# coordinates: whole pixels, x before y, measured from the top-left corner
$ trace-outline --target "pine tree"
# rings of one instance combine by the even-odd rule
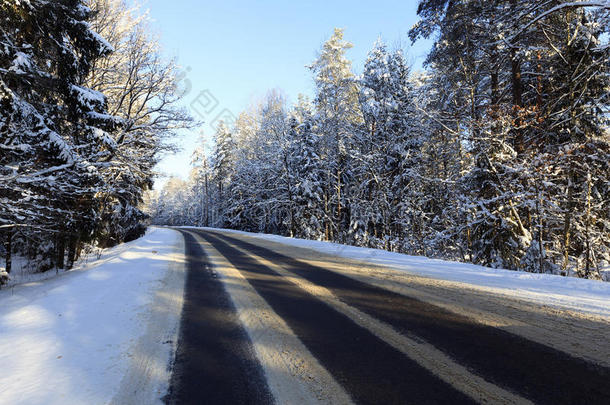
[[[324,223],[326,239],[346,240],[351,220],[349,198],[350,191],[346,186],[352,183],[353,175],[350,169],[351,164],[350,160],[355,148],[362,118],[358,103],[358,90],[354,75],[351,71],[351,63],[345,56],[346,51],[351,48],[352,44],[343,40],[343,29],[335,29],[334,33],[328,41],[324,43],[318,58],[310,67],[314,74],[317,95],[315,101],[317,115],[316,129],[322,137],[321,157],[326,164],[327,182],[324,188],[325,219]]]
[[[416,173],[420,157],[422,137],[417,123],[418,119],[415,109],[414,94],[410,81],[408,68],[401,51],[389,53],[382,42],[378,41],[371,52],[365,64],[364,73],[361,80],[360,101],[365,123],[367,136],[361,141],[360,150],[361,160],[358,165],[358,173],[359,193],[357,201],[359,211],[352,227],[359,230],[360,243],[377,247],[395,247],[401,249],[405,248],[402,235],[420,230],[415,222],[421,220],[423,216],[419,202],[420,181]]]
[[[437,74],[443,75],[450,86],[454,87],[453,97],[468,108],[456,109],[455,123],[449,126],[455,128],[464,140],[474,164],[458,184],[462,195],[460,207],[464,221],[455,233],[466,237],[470,259],[477,263],[499,267],[515,268],[531,240],[531,234],[527,228],[518,205],[523,193],[518,167],[517,152],[513,146],[511,130],[511,117],[503,107],[502,88],[507,82],[507,71],[503,68],[508,62],[508,55],[498,42],[502,36],[498,29],[498,16],[503,14],[507,2],[469,2],[433,1],[421,1],[418,12],[423,18],[410,32],[411,38],[428,37],[438,31],[439,36],[427,61]]]
[[[610,194],[609,183],[610,140],[607,115],[609,101],[610,73],[607,61],[610,57],[608,45],[601,42],[603,27],[600,23],[604,14],[602,10],[592,11],[568,8],[548,17],[552,23],[545,38],[548,42],[545,65],[550,66],[550,73],[544,83],[546,92],[542,112],[544,119],[541,129],[531,141],[542,156],[536,160],[540,163],[538,168],[544,182],[548,185],[546,198],[555,203],[545,218],[549,226],[561,229],[555,236],[547,237],[552,251],[558,253],[556,261],[565,273],[573,268],[584,277],[600,277],[599,270],[604,262],[610,262],[610,231],[607,215],[610,210],[608,198]]]
[[[112,47],[89,27],[90,10],[77,0],[49,1],[33,0],[26,2],[14,2],[4,1],[0,3],[0,17],[3,21],[2,46],[0,52],[0,176],[0,223],[12,233],[17,226],[31,231],[31,237],[47,238],[49,233],[54,233],[58,266],[62,267],[66,240],[68,245],[68,266],[72,264],[78,254],[80,241],[90,239],[96,226],[97,193],[103,179],[99,172],[103,163],[115,150],[116,144],[108,133],[116,129],[117,121],[107,114],[105,96],[82,85],[95,61],[112,51]]]
[[[212,225],[221,227],[225,225],[227,220],[227,214],[230,206],[230,202],[228,198],[230,195],[230,190],[226,190],[231,183],[232,176],[234,172],[235,152],[236,152],[233,134],[227,125],[222,120],[218,126],[214,138],[214,147],[211,158],[211,166],[213,174],[213,181],[216,188],[216,199],[215,204],[216,212],[213,214]]]
[[[192,190],[193,198],[193,203],[197,205],[197,217],[194,223],[195,225],[209,227],[211,222],[212,188],[211,182],[212,174],[209,159],[204,144],[206,143],[201,138],[201,145],[197,147],[193,153],[191,162],[193,169],[190,186]]]
[[[464,113],[460,97],[455,95],[453,87],[447,76],[431,72],[418,75],[414,78],[414,88],[420,127],[426,135],[421,146],[421,159],[418,170],[422,184],[421,199],[427,218],[426,222],[425,243],[426,254],[468,261],[469,243],[467,229],[462,225],[464,222],[460,210],[461,193],[457,186],[459,179],[463,176],[465,169],[471,166],[469,155],[465,153],[464,142],[465,132],[461,124]]]
[[[295,236],[304,237],[310,239],[322,239],[324,235],[323,224],[325,220],[324,193],[323,188],[326,182],[324,177],[326,173],[320,157],[320,136],[316,135],[314,126],[313,107],[309,101],[303,96],[299,96],[299,99],[292,112],[292,116],[289,123],[291,143],[290,159],[295,187]]]
[[[569,99],[582,102],[583,123],[595,123],[600,120],[587,113],[602,109],[605,102],[591,92],[592,97],[571,97],[586,94],[573,91],[578,82],[592,84],[591,89],[603,87],[603,80],[592,80],[595,75],[584,72],[599,72],[598,77],[608,77],[599,63],[603,58],[592,54],[605,48],[598,46],[591,29],[595,26],[599,30],[603,7],[591,12],[584,11],[586,7],[598,7],[599,3],[562,1],[538,2],[522,2],[511,0],[461,2],[425,0],[421,2],[418,11],[422,19],[411,31],[412,38],[427,37],[438,31],[439,37],[428,59],[429,66],[454,88],[454,98],[465,100],[461,104],[470,106],[470,113],[455,114],[455,124],[447,126],[463,137],[467,154],[471,155],[474,163],[459,183],[462,217],[468,219],[457,227],[454,234],[464,238],[472,260],[480,263],[511,268],[523,267],[540,271],[555,271],[558,250],[563,250],[564,269],[571,259],[582,255],[584,242],[572,244],[569,240],[577,201],[591,201],[582,196],[594,194],[595,186],[586,187],[587,169],[576,179],[571,156],[580,155],[580,162],[594,149],[604,151],[604,147],[581,147],[590,152],[564,154],[560,148],[579,131],[567,112],[580,109]],[[599,123],[597,130],[587,130],[599,138]],[[556,177],[558,166],[566,169]],[[579,226],[587,233],[593,227]],[[556,198],[561,194],[567,196],[566,201]],[[561,243],[557,242],[557,234],[563,234]],[[587,18],[593,18],[594,24],[587,25]],[[558,186],[562,181],[573,186]],[[603,152],[597,159],[606,159]],[[592,99],[596,107],[590,108]]]

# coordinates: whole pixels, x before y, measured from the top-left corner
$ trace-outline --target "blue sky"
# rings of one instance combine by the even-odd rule
[[[185,75],[184,84],[192,89],[182,104],[207,121],[202,128],[204,135],[210,137],[213,133],[213,121],[220,114],[237,114],[254,101],[264,96],[269,89],[281,88],[292,102],[300,92],[312,96],[314,89],[310,72],[305,66],[313,61],[323,42],[329,38],[335,27],[345,28],[345,38],[354,44],[347,56],[352,59],[355,73],[360,73],[368,52],[380,35],[389,46],[403,48],[414,68],[419,69],[430,46],[430,41],[419,41],[412,47],[407,35],[409,29],[417,20],[416,11],[418,0],[338,1],[244,1],[148,0],[146,4],[161,39],[165,56],[176,58]],[[160,172],[184,177],[188,176],[190,155],[200,135],[197,131],[184,131],[179,142],[183,149],[182,153],[164,158],[159,167]]]

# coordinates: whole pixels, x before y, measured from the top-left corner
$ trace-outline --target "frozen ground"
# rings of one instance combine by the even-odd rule
[[[0,276],[5,275],[8,279],[0,288],[3,289],[9,288],[19,284],[42,281],[56,276],[67,271],[63,269],[55,269],[44,272],[37,272],[29,266],[26,258],[14,254],[12,261],[12,270],[10,274],[6,273],[3,266],[5,265],[4,260],[0,260]],[[95,253],[89,253],[80,259],[78,265],[86,265],[87,262],[96,256]]]
[[[479,288],[495,293],[533,302],[610,318],[610,282],[605,282],[552,275],[531,273],[489,268],[471,264],[440,260],[389,252],[381,250],[349,246],[326,242],[314,241],[263,234],[255,234],[238,231],[222,230],[229,232],[234,232],[246,234],[267,240],[315,250],[324,253],[363,261],[416,275],[461,283],[470,288]]]
[[[149,404],[158,402],[167,390],[169,378],[168,364],[172,358],[178,330],[184,283],[184,248],[182,235],[169,229],[152,228],[141,239],[104,251],[100,258],[49,280],[24,284],[0,291],[0,404],[20,404],[24,405],[45,404],[98,404],[117,403]]]

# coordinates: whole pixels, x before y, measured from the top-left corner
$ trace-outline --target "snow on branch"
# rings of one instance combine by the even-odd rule
[[[510,44],[522,33],[530,27],[535,24],[539,21],[560,10],[568,8],[585,7],[600,7],[604,9],[610,9],[610,0],[604,0],[602,1],[579,1],[564,3],[556,6],[542,13],[523,26],[519,28],[517,32],[516,32],[507,39],[505,41]]]

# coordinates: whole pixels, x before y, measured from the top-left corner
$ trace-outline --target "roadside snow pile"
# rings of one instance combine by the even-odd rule
[[[6,274],[7,278],[2,288],[9,288],[16,285],[33,282],[38,282],[53,278],[60,274],[64,273],[69,270],[53,268],[44,272],[39,272],[38,268],[41,262],[40,256],[32,261],[20,255],[14,254],[12,260],[12,269],[10,274],[6,273],[4,268],[0,266],[0,277],[3,270]],[[86,262],[98,257],[95,252],[89,252],[82,256],[75,265],[75,268],[79,268],[86,265]]]
[[[0,404],[57,404],[158,403],[168,388],[169,374],[168,365],[173,353],[178,331],[184,283],[184,244],[180,234],[169,229],[151,228],[143,238],[106,250],[98,260],[44,282],[29,283],[0,291]]]
[[[610,283],[598,281],[544,274],[539,274],[490,268],[471,264],[433,259],[420,256],[412,256],[375,249],[356,247],[326,242],[298,239],[265,234],[257,234],[222,229],[221,231],[241,233],[276,242],[314,250],[327,254],[363,261],[416,275],[461,283],[470,288],[479,288],[495,293],[542,304],[603,316],[610,317]]]

